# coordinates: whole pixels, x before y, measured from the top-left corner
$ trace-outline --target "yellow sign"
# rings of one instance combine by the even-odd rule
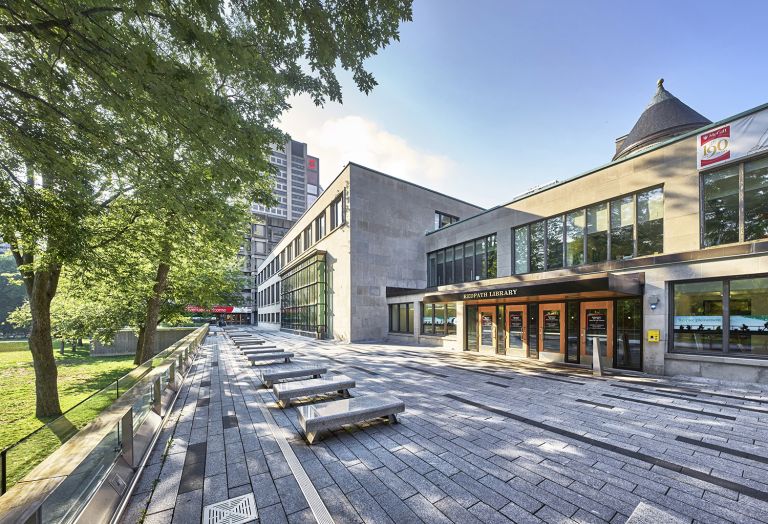
[[[647,338],[648,342],[659,342],[660,340],[660,330],[648,330],[647,333]]]

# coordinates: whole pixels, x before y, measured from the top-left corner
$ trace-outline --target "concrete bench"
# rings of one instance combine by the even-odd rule
[[[253,366],[256,362],[263,362],[277,360],[284,360],[287,364],[293,356],[293,353],[290,353],[282,351],[275,351],[273,352],[262,353],[256,354],[246,355],[247,358]]]
[[[245,355],[253,354],[270,353],[278,352],[284,350],[279,349],[274,346],[263,348],[250,348],[241,350],[241,353]]]
[[[248,343],[250,344],[246,344],[238,345],[237,347],[242,350],[247,349],[252,349],[257,348],[255,349],[266,348],[273,348],[277,347],[276,345],[272,344],[254,344]]]
[[[259,377],[263,384],[268,387],[272,387],[276,383],[282,380],[307,377],[318,378],[323,374],[327,373],[327,368],[320,366],[311,366],[296,364],[289,366],[281,365],[277,367],[266,367],[259,372]]]
[[[395,414],[405,411],[405,405],[403,401],[395,397],[384,395],[368,395],[359,397],[333,401],[315,405],[305,405],[297,408],[299,422],[310,445],[316,440],[317,434],[321,431],[341,428],[342,426],[382,417],[388,418],[391,423],[397,423]]]
[[[273,385],[273,392],[281,408],[285,408],[289,406],[292,399],[329,393],[337,392],[346,398],[350,396],[348,390],[355,387],[355,381],[349,377],[344,375],[337,375],[325,378],[319,378],[287,382]]]
[[[234,343],[237,345],[249,344],[254,345],[264,344],[266,341],[262,339],[242,338],[244,339],[234,339]]]

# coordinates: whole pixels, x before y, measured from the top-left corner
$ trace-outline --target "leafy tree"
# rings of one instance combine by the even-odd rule
[[[102,243],[118,242],[125,229],[106,229],[104,217],[118,197],[130,196],[152,209],[156,201],[166,218],[171,218],[201,191],[211,191],[234,202],[271,202],[268,156],[270,144],[283,140],[273,121],[287,108],[287,96],[307,92],[318,103],[342,98],[335,68],[349,70],[358,88],[367,93],[376,83],[362,63],[398,36],[398,25],[411,17],[411,0],[353,0],[323,3],[318,0],[213,0],[201,1],[126,0],[106,3],[90,0],[69,2],[12,0],[0,4],[0,195],[0,236],[9,242],[29,300],[32,325],[29,339],[36,374],[37,416],[60,414],[51,336],[50,308],[64,267],[83,260]],[[173,251],[160,246],[154,294],[146,316],[151,323]]]

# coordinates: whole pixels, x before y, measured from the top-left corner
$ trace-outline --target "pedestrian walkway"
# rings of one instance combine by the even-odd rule
[[[318,361],[334,372],[349,375],[358,383],[354,394],[391,393],[407,402],[397,425],[375,422],[324,434],[316,445],[308,446],[301,437],[295,409],[279,410],[272,393],[260,385],[251,366],[221,337],[210,337],[184,385],[168,427],[164,431],[122,522],[201,522],[204,506],[252,493],[260,522],[313,522],[329,516],[336,522],[612,522],[624,522],[640,502],[647,502],[687,522],[768,523],[768,393],[757,386],[723,387],[712,383],[639,376],[593,378],[588,372],[493,357],[410,346],[321,342],[270,331],[261,334],[296,356],[296,362]]]

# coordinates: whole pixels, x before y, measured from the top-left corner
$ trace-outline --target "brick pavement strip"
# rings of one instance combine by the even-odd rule
[[[280,411],[268,390],[260,389],[254,371],[222,337],[210,337],[211,347],[197,359],[122,521],[133,522],[145,512],[145,522],[198,522],[204,505],[253,491],[262,522],[313,522],[312,512],[259,407],[266,406],[336,523],[435,522],[451,523],[538,522],[623,523],[639,501],[649,502],[688,522],[768,523],[768,418],[762,413],[768,405],[768,392],[755,385],[733,390],[717,384],[658,378],[651,384],[615,377],[594,381],[580,370],[554,369],[531,362],[383,344],[349,344],[309,340],[273,331],[259,335],[296,353],[296,361],[327,364],[330,372],[344,372],[357,381],[357,393],[388,393],[406,399],[406,410],[397,425],[368,423],[325,434],[316,446],[305,445],[293,410]],[[471,400],[471,406],[444,395]]]

